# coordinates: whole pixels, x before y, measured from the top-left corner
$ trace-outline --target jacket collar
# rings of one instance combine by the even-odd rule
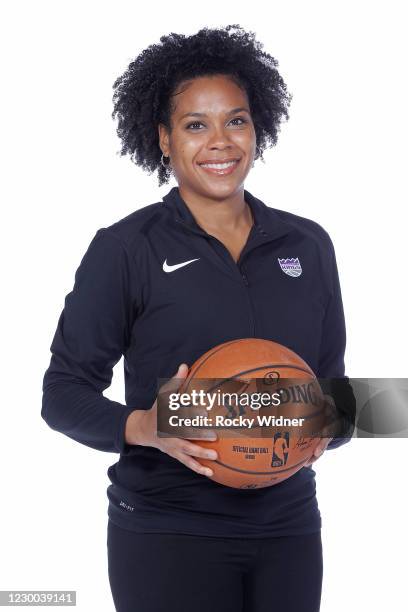
[[[254,227],[255,231],[269,240],[278,238],[287,234],[293,230],[293,226],[282,220],[276,211],[251,194],[248,190],[244,190],[244,198],[250,207],[254,218]],[[188,226],[196,233],[208,236],[208,234],[197,224],[192,213],[180,194],[178,186],[174,186],[162,199],[167,210],[173,213],[174,218],[178,222]]]

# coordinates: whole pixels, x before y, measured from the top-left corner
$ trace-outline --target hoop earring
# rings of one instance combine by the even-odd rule
[[[170,158],[167,156],[166,156],[169,161],[168,163],[164,163],[164,155],[162,152],[161,159],[161,163],[166,169],[169,165],[170,167]]]

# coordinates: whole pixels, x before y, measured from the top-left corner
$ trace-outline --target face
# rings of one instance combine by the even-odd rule
[[[240,191],[246,177],[254,162],[256,150],[256,137],[246,92],[227,76],[215,75],[210,77],[200,77],[181,84],[172,99],[173,107],[170,133],[164,125],[159,125],[159,137],[161,150],[165,156],[169,156],[172,169],[179,186],[186,192],[215,199],[228,197]],[[223,167],[213,167],[217,163],[221,163]]]

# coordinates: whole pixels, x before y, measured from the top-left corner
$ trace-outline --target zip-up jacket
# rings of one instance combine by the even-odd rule
[[[191,366],[200,355],[222,342],[251,337],[272,340],[289,347],[304,359],[319,378],[343,377],[346,336],[341,293],[334,249],[328,233],[316,222],[269,206],[244,189],[245,202],[251,207],[254,223],[237,263],[222,242],[201,228],[175,186],[159,201],[141,208],[113,224],[96,232],[75,274],[74,288],[66,297],[51,346],[51,360],[43,381],[42,416],[50,427],[93,449],[120,454],[119,460],[108,468],[108,516],[115,524],[138,532],[177,533],[231,537],[258,537],[314,533],[322,528],[315,488],[315,472],[309,465],[273,487],[245,490],[226,487],[194,471],[158,449],[125,443],[125,423],[134,409],[151,409],[157,394],[157,379],[173,377],[182,362]],[[103,393],[111,384],[113,367],[124,355],[125,404],[108,399]],[[334,438],[327,448],[333,449],[347,442],[349,438]]]

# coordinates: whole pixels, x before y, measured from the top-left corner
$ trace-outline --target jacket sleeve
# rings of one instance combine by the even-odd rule
[[[135,299],[132,293],[132,259],[121,239],[108,229],[102,228],[96,232],[76,272],[73,290],[66,296],[64,308],[59,318],[57,327],[51,346],[51,362],[43,377],[42,417],[50,427],[87,446],[102,451],[126,454],[134,447],[125,444],[124,433],[127,416],[135,409],[102,396],[104,390],[110,386],[114,367],[126,349],[129,341]]]
[[[344,359],[346,344],[346,332],[345,321],[338,270],[334,248],[331,240],[329,237],[329,268],[330,272],[329,285],[331,289],[323,323],[322,337],[320,351],[318,377],[323,379],[322,383],[323,390],[333,398],[335,404],[337,421],[336,434],[328,445],[326,449],[334,449],[350,441],[353,432],[356,409],[356,404],[353,390],[345,373],[345,366]]]

